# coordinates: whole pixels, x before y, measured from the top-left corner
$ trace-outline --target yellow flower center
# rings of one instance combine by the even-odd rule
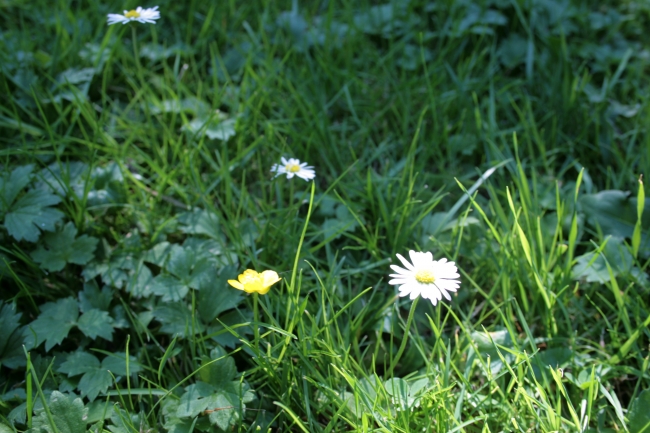
[[[415,278],[418,282],[428,284],[433,283],[436,279],[433,273],[429,270],[420,270],[415,273]]]
[[[296,173],[300,171],[300,166],[296,164],[287,164],[285,167],[285,168],[287,172]]]
[[[130,10],[132,11],[128,11],[124,16],[127,18],[138,18],[140,17],[140,13],[135,10]]]

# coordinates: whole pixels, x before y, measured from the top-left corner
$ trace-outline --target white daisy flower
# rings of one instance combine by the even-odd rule
[[[156,7],[143,9],[142,7],[137,7],[137,9],[128,11],[125,10],[123,15],[117,14],[107,14],[107,21],[108,25],[119,23],[126,24],[132,21],[137,21],[141,23],[150,23],[155,24],[155,20],[160,19],[160,12],[157,10],[159,6],[154,6]]]
[[[407,261],[402,255],[396,254],[406,269],[391,264],[391,268],[397,273],[389,276],[393,278],[388,283],[394,285],[399,285],[399,297],[409,295],[412,300],[419,296],[430,300],[434,306],[444,297],[451,302],[450,292],[456,292],[460,284],[457,268],[454,262],[448,262],[446,258],[434,260],[431,252],[417,252],[410,250],[409,254],[412,264]]]
[[[306,162],[301,163],[298,159],[292,158],[287,159],[283,157],[281,159],[282,164],[274,164],[271,169],[271,171],[276,173],[275,177],[286,174],[288,179],[290,179],[295,175],[307,181],[313,179],[316,175],[312,166],[308,166]]]

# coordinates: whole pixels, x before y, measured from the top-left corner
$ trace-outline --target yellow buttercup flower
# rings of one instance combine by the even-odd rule
[[[259,273],[254,270],[248,269],[244,271],[244,273],[239,275],[238,280],[228,280],[229,284],[237,289],[242,290],[248,293],[254,293],[265,294],[269,291],[271,286],[281,280],[281,279],[275,271],[268,270]]]

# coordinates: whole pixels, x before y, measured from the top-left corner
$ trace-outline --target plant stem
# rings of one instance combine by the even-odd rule
[[[254,325],[253,329],[254,333],[254,345],[256,350],[259,350],[259,313],[258,309],[259,295],[258,293],[253,293],[253,303],[254,321]]]
[[[410,327],[412,322],[415,310],[418,302],[420,298],[418,297],[412,302],[406,326],[403,339],[401,344],[395,357],[391,363],[386,375],[387,379],[388,378],[392,377],[393,371],[395,367],[399,361],[405,349],[408,340]]]
[[[137,75],[141,86],[145,85],[144,84],[144,79],[142,73],[142,69],[139,58],[139,53],[137,45],[137,39],[136,26],[131,23],[130,25],[132,32],[132,42],[134,53],[134,58],[137,70]]]

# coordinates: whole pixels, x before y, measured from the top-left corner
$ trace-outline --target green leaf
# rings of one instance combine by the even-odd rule
[[[60,196],[70,196],[74,194],[79,198],[83,198],[89,179],[88,173],[89,167],[87,164],[80,162],[54,162],[40,171],[37,175],[38,180],[35,185],[37,189],[50,191]]]
[[[58,391],[53,391],[50,398],[48,407],[51,414],[54,426],[52,426],[45,410],[41,411],[33,420],[33,425],[31,431],[35,433],[44,430],[49,433],[86,433],[86,425],[84,418],[87,412],[80,398],[77,398],[71,401],[69,397]]]
[[[219,240],[223,240],[223,235],[220,229],[219,219],[218,219],[217,215],[206,210],[196,209],[192,211],[183,213],[178,216],[178,221],[181,223],[180,230],[185,233],[190,234],[199,234],[206,235],[214,239]]]
[[[174,415],[178,418],[193,418],[199,415],[202,411],[211,410],[209,417],[211,423],[216,425],[221,429],[226,431],[239,420],[239,414],[243,409],[242,403],[248,403],[254,399],[254,395],[246,384],[242,384],[238,381],[224,383],[221,387],[218,388],[206,383],[200,381],[187,387],[185,392],[181,397],[176,408]]]
[[[94,340],[99,336],[109,341],[112,341],[113,326],[113,320],[109,315],[107,311],[103,311],[96,309],[91,309],[86,312],[78,319],[77,326],[86,336]]]
[[[582,196],[579,201],[581,209],[587,217],[588,223],[601,229],[604,235],[610,235],[623,238],[632,238],[638,218],[638,198],[630,197],[629,193],[617,190],[607,190],[594,194],[587,194]],[[647,229],[641,232],[640,249],[645,255],[650,255],[650,234],[648,230],[650,226],[650,198],[646,198],[644,205],[645,210],[640,220],[641,226]]]
[[[113,383],[113,378],[107,369],[102,368],[92,370],[84,374],[81,378],[77,386],[82,396],[88,398],[92,403],[100,393],[104,394]]]
[[[113,382],[113,375],[118,381],[121,376],[126,376],[126,370],[125,353],[118,353],[113,356],[109,355],[100,363],[98,359],[93,355],[82,351],[78,351],[68,355],[66,359],[59,367],[56,371],[66,374],[70,377],[82,375],[77,386],[83,397],[87,397],[91,401],[95,400],[98,395],[106,392]],[[141,367],[134,357],[129,357],[129,374],[136,374],[141,371]]]
[[[366,34],[379,35],[385,38],[400,34],[414,27],[420,22],[420,18],[413,14],[408,14],[406,9],[403,4],[395,3],[372,6],[366,11],[357,13],[354,17],[354,23],[357,28]]]
[[[76,300],[72,297],[68,297],[41,305],[41,313],[38,318],[25,327],[25,331],[23,332],[25,344],[29,349],[34,348],[46,341],[45,347],[48,352],[55,344],[60,344],[67,335],[72,327],[76,325],[76,321],[78,317],[78,308]]]
[[[115,405],[113,415],[110,417],[112,425],[108,425],[108,429],[114,433],[129,433],[146,432],[151,430],[143,413],[130,413],[122,409]]]
[[[414,399],[410,398],[410,389],[408,383],[404,380],[400,378],[392,378],[384,381],[384,387],[386,391],[391,398],[392,404],[399,410],[408,410],[414,402]]]
[[[650,389],[646,389],[637,396],[631,404],[628,414],[629,423],[628,425],[630,433],[650,433],[650,411],[647,410],[650,408]]]
[[[222,388],[233,379],[237,376],[237,371],[234,360],[229,356],[223,348],[216,346],[210,353],[210,357],[202,357],[202,365],[210,364],[199,371],[199,375],[202,381],[210,384],[214,386],[218,389]]]
[[[240,325],[241,323],[253,320],[253,312],[249,310],[233,309],[219,315],[219,323],[213,322],[206,331],[207,334],[212,335],[211,339],[223,347],[233,349],[241,344],[238,338],[230,333],[224,326],[229,327]],[[238,335],[252,335],[253,331],[250,327],[238,328]]]
[[[193,317],[192,313],[187,306],[182,303],[174,303],[159,307],[154,310],[154,316],[158,321],[162,323],[161,332],[166,333],[172,336],[178,336],[185,337],[194,334],[203,332],[203,326],[200,322],[197,317]]]
[[[87,206],[98,206],[113,203],[121,203],[125,201],[125,194],[124,179],[118,163],[111,162],[104,166],[98,166],[91,169],[87,164],[80,162],[61,163],[57,162],[51,164],[39,172],[38,177],[37,188],[53,192],[61,196],[69,196],[73,194],[80,199],[85,199]]]
[[[550,366],[553,368],[564,368],[571,359],[574,353],[569,347],[552,347],[537,354],[532,366],[533,368],[533,373],[537,380],[541,381],[543,377],[543,371],[545,370]]]
[[[0,422],[0,433],[15,433],[14,430],[4,423],[2,422]]]
[[[634,260],[624,243],[623,239],[618,237],[609,237],[605,246],[600,253],[594,252],[590,252],[576,257],[576,264],[572,270],[572,278],[578,280],[583,279],[589,282],[595,282],[604,283],[610,281],[612,276],[624,275],[629,274],[639,280],[646,280],[647,276],[638,267],[634,266]],[[607,261],[609,264],[613,273],[610,273],[607,267]]]
[[[217,390],[212,386],[203,382],[198,382],[188,386],[185,393],[181,397],[176,412],[176,416],[180,418],[194,418],[201,412],[207,409],[211,401],[207,398],[213,395]]]
[[[148,58],[153,62],[157,62],[162,61],[170,57],[178,55],[183,56],[194,54],[194,49],[190,46],[181,42],[178,42],[172,45],[164,45],[151,43],[143,44],[140,50],[140,57]],[[211,108],[207,103],[203,103],[206,105],[206,109]],[[193,100],[197,98],[189,98]]]
[[[126,288],[127,292],[137,297],[146,297],[153,293],[152,292],[151,288],[153,280],[153,275],[149,268],[141,261],[138,265],[128,282]]]
[[[99,368],[100,364],[99,360],[92,354],[82,351],[78,351],[69,354],[64,362],[58,367],[57,371],[66,374],[70,377],[86,373]]]
[[[105,401],[101,400],[97,400],[86,405],[88,412],[86,420],[87,424],[92,424],[97,423],[110,418],[113,413],[113,406],[107,405]],[[89,429],[90,432],[95,433],[99,433],[100,429],[95,429],[93,425]]]
[[[222,244],[221,241],[217,241],[213,239],[207,239],[193,236],[189,236],[183,243],[183,248],[191,250],[197,259],[205,258],[217,260],[218,262],[222,261],[222,255],[227,251]]]
[[[77,68],[71,68],[64,71],[60,73],[57,77],[57,82],[63,84],[67,83],[72,84],[77,84],[89,82],[91,81],[95,74],[97,72],[95,68],[90,67],[81,69]]]
[[[127,370],[126,355],[123,351],[106,356],[102,362],[102,367],[112,372],[116,376],[127,376]],[[142,367],[135,357],[129,355],[128,372],[131,376],[142,371]]]
[[[60,211],[49,206],[57,204],[61,201],[60,197],[43,190],[30,190],[13,204],[8,212],[5,216],[4,224],[9,234],[19,241],[23,239],[35,243],[40,235],[41,230],[52,231],[55,229],[55,225],[63,218],[64,214]]]
[[[80,311],[86,312],[92,309],[97,309],[103,311],[108,311],[109,309],[113,294],[111,288],[105,285],[100,292],[97,284],[93,281],[84,284],[84,289],[78,293]]]
[[[209,404],[209,408],[213,409],[209,416],[210,421],[221,429],[227,431],[239,421],[241,412],[245,406],[244,404],[253,400],[254,396],[253,392],[249,389],[247,385],[237,381],[233,381],[224,385],[215,396],[211,396]]]
[[[182,280],[187,280],[190,278],[191,270],[194,265],[194,255],[192,251],[185,249],[179,245],[174,244],[171,249],[168,257],[169,258],[164,268],[177,277]]]
[[[62,230],[45,235],[44,239],[47,249],[40,245],[32,254],[32,258],[46,270],[54,272],[62,270],[66,263],[71,263],[84,265],[94,258],[94,251],[99,239],[85,235],[76,238],[77,230],[72,222],[68,222]]]
[[[210,398],[210,407],[214,409],[209,415],[210,422],[217,425],[221,430],[228,431],[230,426],[234,425],[238,421],[239,417],[238,409],[240,405],[238,396],[232,394],[220,392]]]
[[[11,369],[26,365],[24,352],[22,348],[22,330],[19,323],[22,313],[16,313],[16,304],[3,304],[0,309],[0,367],[3,365]]]
[[[130,272],[134,270],[136,266],[132,255],[124,252],[112,253],[107,260],[102,262],[94,262],[87,265],[82,272],[85,280],[88,281],[100,275],[104,284],[121,289],[129,278]]]
[[[124,183],[124,179],[119,164],[112,162],[103,167],[96,167],[92,170],[91,177],[93,181],[93,188],[87,192],[87,206],[98,206],[113,203],[123,203],[126,199]]]
[[[516,33],[512,33],[506,38],[502,40],[497,51],[497,54],[502,64],[507,68],[513,68],[520,64],[525,62],[528,46],[527,40]]]
[[[504,366],[495,345],[499,345],[509,348],[513,348],[513,342],[507,329],[500,329],[489,333],[473,331],[470,336],[477,348],[470,347],[468,355],[468,362],[478,361],[479,354],[486,364],[489,355],[490,360],[489,366],[492,374],[497,374]],[[507,353],[504,349],[499,349],[506,362],[514,361],[514,355]]]
[[[160,267],[164,266],[170,253],[173,245],[168,242],[162,242],[157,244],[151,249],[145,253],[144,257],[144,261],[154,264]]]
[[[151,291],[158,296],[161,296],[163,302],[177,302],[183,299],[187,294],[189,290],[189,287],[173,276],[161,274],[153,279],[150,286]]]
[[[162,100],[159,104],[155,105],[152,104],[151,111],[153,114],[168,113],[174,113],[189,112],[193,114],[199,114],[207,112],[210,110],[210,106],[205,102],[195,97],[192,97],[179,100],[179,99]],[[140,51],[144,51],[144,48]]]
[[[8,211],[18,194],[31,180],[31,173],[35,167],[32,163],[28,165],[16,167],[11,173],[3,173],[3,175],[0,179],[0,212],[4,212]]]
[[[197,309],[202,319],[206,323],[210,323],[223,312],[236,307],[244,298],[241,291],[235,290],[231,290],[227,284],[227,280],[236,274],[237,269],[233,266],[227,266],[221,270],[217,277],[208,284],[203,285],[197,295]]]
[[[194,427],[194,423],[192,419],[188,419],[182,420],[177,417],[167,417],[165,422],[163,425],[163,429],[168,433],[191,433]],[[197,429],[195,430],[202,431],[206,431],[203,429]]]
[[[190,122],[183,126],[182,129],[189,132],[194,136],[205,135],[210,139],[214,139],[222,141],[226,141],[236,134],[235,128],[237,119],[227,118],[223,114],[219,113],[219,115],[213,116],[200,116],[195,118]]]
[[[162,297],[163,302],[175,302],[184,298],[187,294],[190,288],[197,290],[202,286],[212,281],[216,278],[216,264],[213,260],[206,258],[201,258],[197,259],[194,253],[191,249],[182,247],[178,245],[172,245],[168,253],[168,259],[165,265],[165,269],[172,275],[165,274],[161,274],[154,278],[150,287],[154,294]]]
[[[336,218],[329,218],[325,220],[322,226],[323,234],[324,239],[336,239],[340,238],[343,232],[352,232],[358,224],[356,220],[345,206],[341,206],[337,207]]]

